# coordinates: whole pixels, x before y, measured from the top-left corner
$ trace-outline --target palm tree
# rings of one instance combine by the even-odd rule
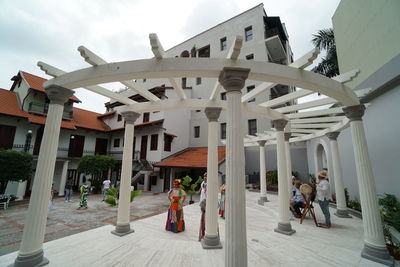
[[[335,42],[333,28],[319,30],[317,34],[313,34],[312,42],[315,46],[321,50],[326,50],[326,55],[319,64],[311,70],[315,72],[326,76],[330,78],[335,76],[339,74],[339,70],[336,50],[336,46]]]

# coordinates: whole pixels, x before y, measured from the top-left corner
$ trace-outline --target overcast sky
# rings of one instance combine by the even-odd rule
[[[12,83],[9,79],[21,70],[49,79],[36,65],[39,60],[67,71],[88,67],[77,51],[78,46],[83,45],[107,60],[114,62],[152,57],[148,37],[148,33],[157,33],[165,49],[169,48],[205,30],[261,3],[257,0],[189,0],[152,1],[148,0],[79,0],[60,1],[48,0],[0,0],[0,88],[10,89]],[[340,0],[269,0],[263,1],[265,10],[268,16],[279,16],[286,25],[295,59],[312,49],[311,38],[318,30],[331,27],[331,19]],[[105,112],[104,104],[108,99],[80,88],[75,94],[83,103],[76,106],[98,112]]]

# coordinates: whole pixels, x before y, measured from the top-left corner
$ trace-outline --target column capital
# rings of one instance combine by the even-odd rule
[[[284,133],[284,135],[285,141],[289,141],[290,137],[291,139],[292,133],[288,132]]]
[[[51,85],[45,88],[45,92],[50,100],[51,102],[49,103],[53,104],[57,104],[64,105],[64,104],[74,93],[74,91],[70,89],[65,88],[57,85]]]
[[[361,121],[365,111],[365,105],[356,105],[352,106],[348,106],[343,108],[343,111],[346,117],[349,118],[350,121]]]
[[[331,140],[337,140],[337,138],[340,133],[341,132],[330,132],[325,135]]]
[[[222,108],[214,107],[209,107],[205,109],[205,114],[208,119],[209,122],[216,121],[214,122],[218,121],[218,119],[220,115]]]
[[[250,71],[250,69],[244,68],[240,68],[224,67],[219,76],[219,83],[224,87],[227,92],[237,91],[241,92],[241,90],[244,86],[246,80]]]
[[[288,122],[287,120],[281,119],[276,119],[278,120],[273,120],[272,123],[273,123],[273,127],[278,131],[283,131],[285,127]]]
[[[266,140],[260,140],[256,142],[258,143],[260,147],[264,147],[266,143]]]
[[[131,111],[125,111],[121,112],[121,114],[124,118],[125,122],[128,124],[134,124],[134,123],[136,120],[140,115],[141,114]]]

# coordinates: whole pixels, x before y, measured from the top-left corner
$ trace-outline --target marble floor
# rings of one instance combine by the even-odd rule
[[[44,243],[44,254],[50,261],[49,266],[143,266],[209,266],[224,266],[224,250],[202,250],[201,243],[197,241],[200,218],[200,207],[196,204],[184,206],[186,231],[178,234],[171,233],[164,230],[166,217],[165,213],[140,220],[133,221],[131,225],[135,233],[122,237],[118,237],[110,233],[114,228],[112,224]],[[329,229],[317,228],[311,219],[307,218],[301,225],[298,220],[292,221],[292,225],[296,232],[292,237],[273,232],[277,224],[278,211],[277,196],[269,195],[270,201],[265,206],[261,206],[256,203],[259,194],[254,192],[246,192],[247,215],[248,266],[351,266],[382,266],[361,258],[360,253],[363,245],[362,236],[362,221],[357,218],[346,219],[338,218],[332,214],[335,210],[331,210],[333,227]],[[14,261],[17,251],[0,257],[0,266],[6,266]],[[223,219],[219,219],[219,227],[223,246],[224,244],[225,225]],[[322,221],[323,217],[318,205],[315,209],[318,221]]]

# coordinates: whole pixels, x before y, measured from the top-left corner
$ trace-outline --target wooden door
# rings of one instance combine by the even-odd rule
[[[107,154],[107,150],[108,140],[106,139],[100,138],[96,138],[95,153],[95,155],[105,155]]]
[[[44,128],[42,125],[36,132],[35,144],[34,145],[33,155],[38,155],[40,150],[41,143],[43,135]]]
[[[147,146],[148,136],[146,135],[147,136],[142,136],[141,140],[141,144],[140,159],[144,159],[145,160],[147,156]]]
[[[14,148],[13,147],[13,144],[16,130],[16,126],[0,125],[0,149],[5,149],[5,150]]]

